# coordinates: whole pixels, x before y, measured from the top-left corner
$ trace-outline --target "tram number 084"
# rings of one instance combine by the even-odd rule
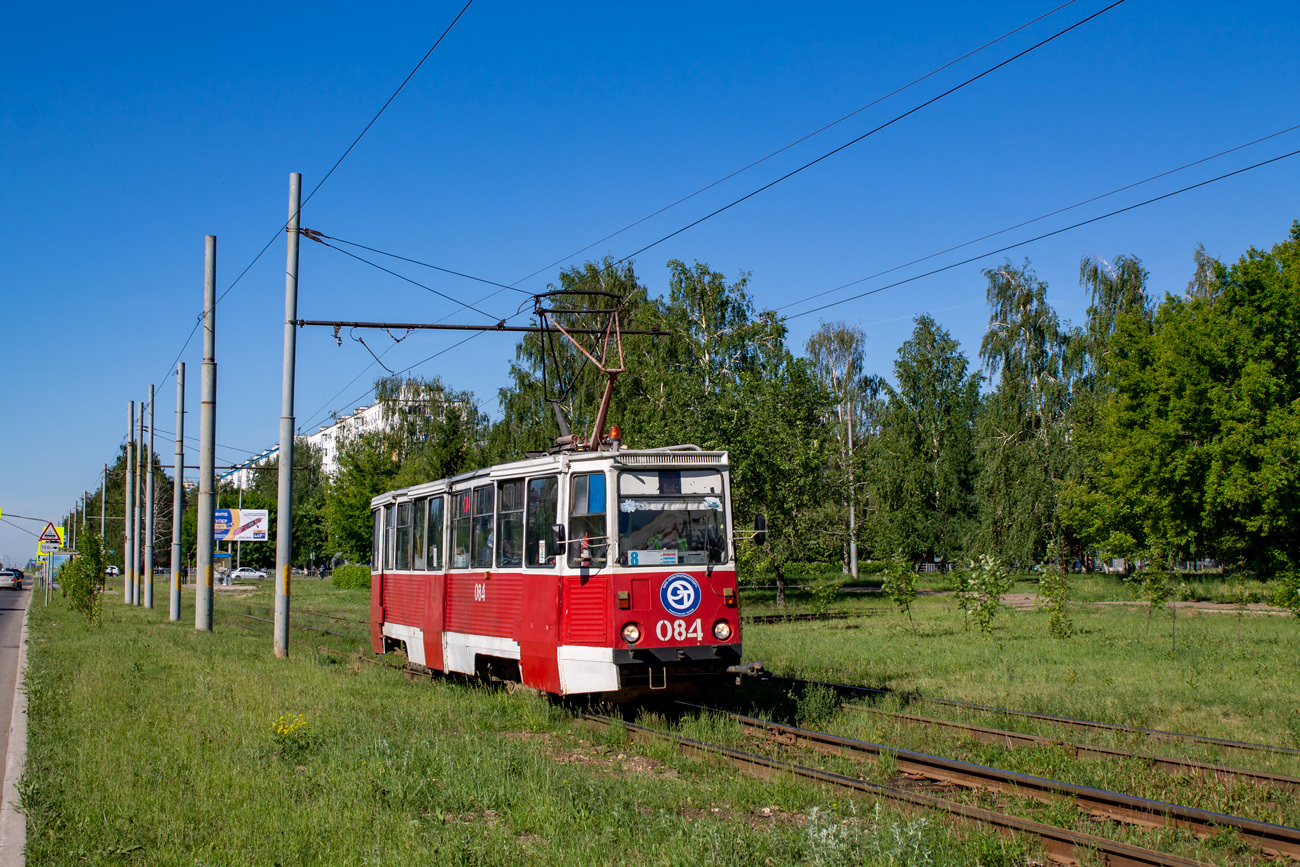
[[[661,641],[665,642],[671,640],[684,641],[690,637],[698,641],[703,641],[702,621],[698,618],[688,624],[685,620],[679,619],[671,621],[667,620],[661,620],[656,623],[655,630],[656,637]]]

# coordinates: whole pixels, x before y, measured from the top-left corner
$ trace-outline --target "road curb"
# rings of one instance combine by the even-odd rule
[[[20,797],[17,786],[25,765],[27,749],[27,697],[23,683],[27,663],[28,619],[31,608],[31,599],[24,616],[20,634],[15,688],[9,732],[8,749],[5,764],[2,799],[0,806],[0,867],[23,867],[25,863],[26,817],[20,810]]]

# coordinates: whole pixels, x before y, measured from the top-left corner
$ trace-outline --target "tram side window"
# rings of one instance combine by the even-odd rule
[[[428,500],[420,499],[413,504],[414,510],[412,537],[412,560],[411,569],[421,571],[426,570],[426,535],[425,531]]]
[[[380,560],[382,534],[383,530],[382,513],[380,509],[375,509],[373,515],[372,550],[371,563],[372,561],[372,571],[382,571],[382,564]]]
[[[470,560],[472,491],[462,491],[453,496],[452,528],[453,534],[453,557],[451,567],[455,569],[465,569],[470,567]]]
[[[492,484],[473,489],[473,507],[471,549],[471,563],[476,568],[488,568],[492,566],[494,542],[493,531],[495,488]]]
[[[443,568],[441,556],[443,549],[443,528],[444,496],[434,496],[428,502],[428,516],[427,520],[428,534],[426,567],[428,571],[439,571]]]
[[[576,567],[589,566],[601,567],[606,563],[608,551],[608,539],[606,531],[606,481],[603,472],[573,475],[570,500],[569,545],[569,564]]]
[[[529,480],[526,513],[525,541],[526,551],[526,565],[530,567],[554,567],[557,558],[547,550],[551,527],[556,523],[558,503],[558,476],[541,477]]]
[[[407,502],[397,506],[396,547],[394,564],[397,571],[405,571],[411,569],[411,547],[413,503]]]
[[[385,508],[384,529],[384,565],[386,571],[394,568],[394,559],[396,520],[396,507],[390,504]]]
[[[518,567],[522,565],[523,558],[524,512],[524,479],[499,482],[499,504],[496,535],[498,546],[497,562],[499,567]]]

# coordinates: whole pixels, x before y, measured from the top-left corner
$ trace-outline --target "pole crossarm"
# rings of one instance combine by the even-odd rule
[[[508,326],[503,323],[492,325],[472,325],[429,323],[394,323],[349,321],[313,320],[297,319],[298,327],[315,326],[331,327],[336,329],[349,328],[364,328],[386,330],[440,330],[494,332],[541,333],[555,330],[539,326]],[[656,327],[650,329],[634,330],[619,330],[621,335],[668,336],[674,332]],[[570,334],[603,335],[607,333],[607,328],[569,328],[565,331]]]

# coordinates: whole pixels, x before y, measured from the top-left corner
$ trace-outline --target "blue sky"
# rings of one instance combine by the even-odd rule
[[[278,436],[285,219],[290,171],[314,187],[461,8],[463,2],[402,5],[134,4],[9,4],[0,36],[0,307],[7,326],[0,346],[5,424],[0,425],[0,507],[5,513],[57,517],[96,479],[125,436],[127,403],[159,385],[157,428],[174,431],[174,358],[188,363],[189,433],[197,432],[200,335],[180,352],[201,308],[204,234],[218,235],[218,283],[223,292],[271,238],[274,242],[218,307],[218,464],[274,444]],[[305,227],[502,283],[512,283],[1059,6],[1060,2],[853,4],[740,3],[544,4],[478,0],[303,212]],[[668,259],[700,260],[731,277],[748,271],[756,304],[774,308],[1300,124],[1300,4],[1128,1],[1065,36],[717,217],[635,257],[637,273],[653,292],[664,291]],[[1031,260],[1062,317],[1079,322],[1087,303],[1076,282],[1083,254],[1140,256],[1158,293],[1185,289],[1196,242],[1225,260],[1280,241],[1300,212],[1300,156],[1012,251]],[[1099,0],[1077,0],[1017,34],[577,258],[622,257],[863,133],[1107,5]],[[981,271],[994,257],[789,322],[794,350],[820,322],[842,319],[867,329],[869,369],[886,375],[915,315],[931,311],[973,357],[987,320]],[[479,322],[484,318],[324,248],[303,242],[299,314],[307,318]],[[370,354],[358,342],[300,330],[296,419],[306,429],[368,400]],[[998,238],[1010,244],[1300,148],[1300,130]],[[514,347],[510,338],[488,334],[415,370],[476,393],[490,414]],[[427,333],[412,336],[383,356],[393,370],[415,363],[461,338]],[[394,269],[469,303],[493,289],[407,265]],[[0,522],[0,560],[27,560],[35,539]],[[893,274],[897,280],[1001,244],[988,242]],[[479,305],[496,317],[514,313],[525,296],[506,291]],[[554,266],[518,285],[539,292],[559,274]],[[160,435],[157,448],[170,464],[171,442]],[[378,352],[388,338],[367,335]]]

